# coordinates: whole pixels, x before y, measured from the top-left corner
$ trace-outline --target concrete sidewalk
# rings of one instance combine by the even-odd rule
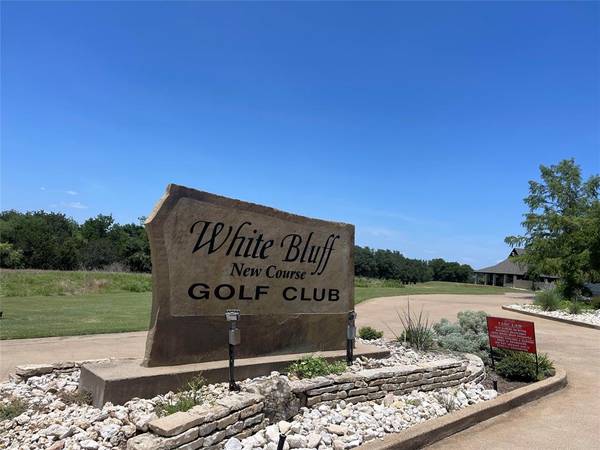
[[[98,359],[112,357],[143,357],[145,349],[146,331],[138,332],[90,335],[80,336],[58,337],[27,339],[4,340],[0,341],[0,380],[5,380],[10,372],[14,372],[15,366],[19,365],[91,359]]]

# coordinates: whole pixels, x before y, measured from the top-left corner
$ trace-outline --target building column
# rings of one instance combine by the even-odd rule
[[[492,286],[496,286],[497,275],[496,274],[492,274]]]
[[[503,286],[506,286],[508,283],[508,276],[507,274],[503,274]]]
[[[475,272],[474,275],[474,284],[477,285],[478,283],[478,273]]]

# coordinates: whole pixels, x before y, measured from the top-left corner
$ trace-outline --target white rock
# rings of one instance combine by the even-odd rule
[[[243,447],[241,443],[237,438],[233,437],[232,436],[225,444],[224,449],[227,450],[242,450]]]
[[[270,425],[266,427],[265,432],[265,436],[269,442],[273,442],[273,443],[277,444],[279,440],[279,429],[277,425]]]
[[[327,429],[330,433],[338,435],[342,435],[346,434],[347,430],[347,427],[335,424],[330,424],[327,428]]]
[[[307,438],[304,436],[297,434],[293,434],[288,436],[287,435],[286,443],[287,441],[290,447],[291,448],[306,448],[307,446]]]
[[[339,440],[334,440],[333,443],[333,449],[336,450],[343,450],[345,447],[345,445],[343,441]]]
[[[88,439],[83,441],[82,440],[79,444],[83,450],[96,450],[99,448],[99,444],[95,441]]]
[[[492,400],[496,398],[498,394],[497,393],[495,390],[490,390],[485,390],[482,392],[481,393],[481,397],[485,400]]]
[[[388,393],[383,399],[381,403],[387,407],[391,406],[394,403],[395,399],[394,395],[390,393]]]
[[[29,416],[25,413],[24,413],[14,418],[15,422],[19,425],[24,425],[30,421],[31,420]]]
[[[120,428],[120,426],[116,424],[112,423],[107,423],[109,424],[102,425],[99,430],[100,435],[105,439],[109,439],[117,433],[119,432]]]
[[[69,428],[66,427],[58,424],[54,424],[45,429],[45,434],[48,436],[60,437],[60,436],[64,435],[69,432]]]
[[[283,421],[278,422],[278,426],[279,430],[280,433],[285,434],[290,430],[292,424],[290,422],[281,420]]]
[[[309,433],[307,437],[307,443],[306,447],[312,449],[317,448],[318,446],[321,441],[321,435],[314,433]]]

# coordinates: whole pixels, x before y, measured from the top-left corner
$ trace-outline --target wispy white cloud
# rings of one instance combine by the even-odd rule
[[[399,237],[402,235],[398,231],[393,229],[382,227],[360,227],[358,231],[359,232],[375,237],[382,238],[392,238]]]
[[[79,194],[78,193],[78,192],[73,190],[69,190],[65,191],[66,194],[74,196]]]
[[[81,202],[75,201],[77,202],[61,202],[61,206],[68,208],[79,209],[86,209],[89,207],[88,206],[81,203]]]

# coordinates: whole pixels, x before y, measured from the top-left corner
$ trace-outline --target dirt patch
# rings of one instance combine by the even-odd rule
[[[497,381],[497,390],[498,394],[506,393],[527,385],[531,384],[531,382],[515,381],[511,381],[504,378],[496,374],[491,368],[486,368],[486,377],[482,384],[488,389],[493,389],[493,380],[496,379]]]

